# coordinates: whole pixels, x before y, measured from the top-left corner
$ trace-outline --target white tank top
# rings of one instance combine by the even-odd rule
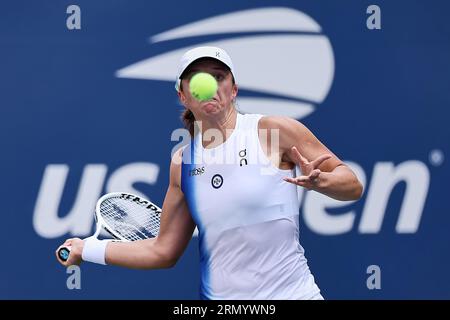
[[[284,181],[283,177],[294,175],[295,170],[282,170],[271,164],[261,147],[258,134],[258,123],[262,115],[248,114],[238,114],[235,129],[226,141],[216,148],[203,148],[201,134],[197,134],[192,143],[183,149],[182,180],[182,189],[193,219],[196,223],[199,231],[199,241],[201,274],[200,293],[202,299],[311,299],[320,292],[308,267],[303,248],[299,242],[299,203],[296,186]]]

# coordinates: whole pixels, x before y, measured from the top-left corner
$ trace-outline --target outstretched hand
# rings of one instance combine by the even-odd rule
[[[309,190],[313,190],[317,187],[319,182],[319,177],[322,171],[318,167],[325,161],[331,158],[332,156],[328,154],[324,154],[320,156],[314,160],[310,161],[304,157],[300,154],[296,147],[291,147],[291,159],[300,167],[302,175],[294,178],[288,177],[284,178],[285,181],[301,186]]]

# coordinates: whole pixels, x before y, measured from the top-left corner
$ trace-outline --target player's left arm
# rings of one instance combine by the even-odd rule
[[[265,117],[261,119],[262,127],[273,129],[280,129],[279,136],[280,153],[282,157],[281,161],[288,162],[299,166],[303,175],[292,178],[286,178],[285,181],[301,186],[309,190],[314,190],[338,200],[356,200],[361,197],[363,189],[362,185],[352,170],[345,164],[330,150],[323,144],[319,140],[308,128],[296,120],[286,117]]]

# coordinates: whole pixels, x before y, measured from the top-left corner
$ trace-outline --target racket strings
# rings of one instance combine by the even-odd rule
[[[117,197],[106,199],[100,206],[100,214],[108,226],[123,238],[132,241],[150,238],[158,236],[160,221],[160,212],[149,209],[134,201]]]

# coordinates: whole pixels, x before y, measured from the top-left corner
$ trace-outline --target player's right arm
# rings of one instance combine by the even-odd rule
[[[148,269],[167,268],[172,267],[183,253],[191,238],[195,228],[195,224],[190,215],[184,195],[181,189],[181,150],[178,150],[173,157],[170,168],[170,180],[168,189],[163,203],[159,235],[155,238],[131,242],[109,242],[106,248],[105,258],[107,264],[138,269]],[[67,240],[65,245],[69,244],[72,247],[69,259],[64,265],[77,264],[81,262],[81,253],[83,249],[84,241],[76,238]]]

